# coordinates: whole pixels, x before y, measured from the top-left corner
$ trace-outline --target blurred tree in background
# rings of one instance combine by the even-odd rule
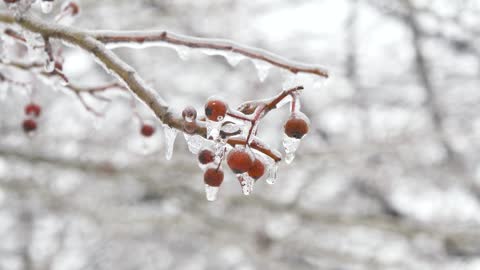
[[[306,87],[302,94],[302,109],[310,118],[312,131],[302,142],[293,166],[280,165],[277,185],[258,182],[252,195],[243,197],[232,174],[227,175],[217,202],[205,201],[201,171],[181,135],[177,139],[172,160],[164,160],[164,135],[157,131],[150,140],[146,154],[129,99],[118,93],[107,95],[116,102],[85,101],[104,114],[100,117],[88,111],[76,95],[58,89],[45,81],[35,79],[33,98],[43,106],[35,137],[25,136],[21,126],[24,116],[24,107],[32,97],[17,87],[0,86],[0,260],[0,269],[48,270],[53,269],[453,269],[480,269],[480,91],[480,3],[475,0],[297,0],[259,0],[255,1],[223,0],[170,1],[166,0],[79,0],[81,11],[72,26],[82,29],[136,30],[159,29],[195,36],[227,39],[265,49],[298,61],[321,64],[329,68],[332,76],[318,87]],[[272,67],[262,82],[265,70],[249,61],[241,61],[234,67],[222,56],[210,56],[195,50],[178,53],[170,48],[152,47],[139,50],[120,48],[113,50],[134,68],[175,109],[180,110],[188,105],[201,108],[209,96],[222,95],[235,107],[245,101],[274,96],[292,76]],[[63,73],[83,88],[113,81],[111,76],[86,52],[74,47],[64,47]],[[260,128],[264,138],[275,148],[281,149],[281,129],[288,112],[279,111],[268,116]],[[2,63],[0,72],[19,81],[32,79]],[[142,119],[153,120],[151,112],[140,103],[135,108]],[[63,2],[56,0],[52,12],[58,13]],[[32,13],[47,19],[34,5]],[[8,25],[1,24],[2,34]]]

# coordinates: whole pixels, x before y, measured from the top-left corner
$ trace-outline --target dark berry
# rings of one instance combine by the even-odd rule
[[[146,137],[149,137],[153,135],[155,131],[155,129],[152,125],[148,124],[143,124],[140,131],[141,131],[141,134]]]
[[[205,106],[205,114],[208,119],[212,121],[222,121],[224,118],[227,112],[227,106],[223,101],[216,99],[210,99]]]
[[[198,155],[198,160],[200,163],[205,165],[206,164],[213,162],[215,158],[215,154],[210,150],[209,149],[205,149],[201,151],[200,151]]]
[[[263,176],[265,172],[265,167],[263,163],[258,159],[255,159],[252,166],[248,171],[249,176],[257,180]]]
[[[252,157],[246,150],[242,149],[234,149],[229,152],[229,153],[227,157],[227,163],[230,168],[234,173],[239,174],[247,172],[252,166],[253,164],[253,159]]]
[[[35,120],[31,119],[27,119],[23,121],[22,126],[25,133],[29,133],[34,132],[37,128],[37,122]]]
[[[210,168],[206,170],[204,174],[204,180],[205,184],[210,185],[208,186],[218,187],[222,184],[224,176],[223,170],[214,168]]]
[[[31,104],[26,105],[24,109],[27,116],[30,116],[39,117],[41,113],[41,109],[40,105],[33,103],[29,103]]]
[[[300,139],[309,132],[309,126],[308,119],[305,119],[301,117],[299,117],[294,114],[289,119],[285,124],[284,127],[284,131],[286,135],[293,138]]]

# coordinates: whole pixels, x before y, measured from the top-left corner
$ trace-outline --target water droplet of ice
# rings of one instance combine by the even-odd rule
[[[53,7],[53,0],[43,0],[41,3],[41,9],[43,13],[47,14],[51,12]]]
[[[300,139],[290,137],[285,134],[284,133],[283,144],[286,155],[285,160],[287,164],[290,164],[293,160],[295,157],[295,153],[298,148],[300,141]]]
[[[253,188],[255,181],[253,178],[248,175],[248,173],[244,173],[242,174],[237,174],[237,178],[241,185],[243,194],[247,196],[250,195],[253,190]]]
[[[278,165],[276,162],[270,166],[268,170],[268,176],[266,180],[267,183],[271,185],[275,184],[275,183],[277,179]]]
[[[263,61],[257,60],[253,60],[253,63],[255,67],[257,70],[257,74],[260,81],[263,82],[266,78],[268,76],[269,70],[271,67],[272,66],[268,63]]]
[[[215,201],[217,199],[217,195],[219,190],[219,187],[212,186],[205,184],[205,189],[206,199],[209,201]]]
[[[165,143],[165,148],[166,146],[165,152],[165,156],[167,160],[170,160],[172,158],[174,145],[175,140],[178,132],[176,129],[172,128],[167,125],[164,125]]]

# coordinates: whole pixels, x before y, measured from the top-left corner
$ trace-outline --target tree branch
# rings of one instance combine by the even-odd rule
[[[263,50],[236,44],[230,41],[217,39],[207,39],[184,36],[163,31],[159,32],[120,32],[98,31],[84,31],[71,27],[47,23],[30,15],[15,17],[6,13],[0,13],[0,22],[11,24],[15,23],[30,31],[41,35],[45,41],[54,38],[75,45],[90,53],[102,64],[105,69],[114,75],[122,82],[141,100],[147,105],[164,124],[182,131],[184,127],[184,121],[182,117],[171,115],[167,104],[137,73],[134,69],[122,60],[105,45],[112,43],[127,43],[163,42],[195,48],[204,48],[230,52],[240,54],[252,59],[267,62],[275,66],[288,70],[293,73],[309,73],[328,78],[328,72],[320,67],[293,62],[272,53]],[[250,145],[276,161],[281,161],[281,156],[274,151],[261,147],[263,143],[260,142]],[[204,123],[199,123],[194,133],[206,137],[206,131]],[[79,96],[82,91],[73,86],[69,88]],[[66,77],[60,72],[54,72],[48,74],[61,76],[66,81]],[[265,108],[266,112],[275,108],[276,103],[271,107]],[[282,97],[289,93],[285,92],[278,97]],[[90,88],[87,93],[93,94]],[[19,68],[27,68],[20,65]],[[235,144],[241,143],[235,140]]]
[[[88,34],[105,44],[111,44],[117,47],[121,47],[134,44],[149,46],[159,42],[201,49],[210,49],[229,52],[239,54],[249,58],[267,62],[272,65],[284,69],[288,70],[293,73],[308,73],[327,78],[329,77],[328,71],[321,67],[292,61],[267,51],[260,49],[238,44],[232,41],[221,39],[202,38],[187,36],[165,31],[89,31]]]

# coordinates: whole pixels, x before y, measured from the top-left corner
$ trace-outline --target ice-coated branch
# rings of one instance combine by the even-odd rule
[[[136,43],[155,40],[158,33],[163,42],[196,48],[204,48],[241,54],[256,61],[264,61],[294,73],[302,72],[315,74],[324,77],[328,77],[328,73],[322,68],[292,62],[271,53],[262,50],[236,44],[229,41],[213,39],[203,39],[178,35],[165,32],[151,32],[151,37],[145,36],[145,32],[117,32],[95,31],[85,31],[74,28],[53,23],[47,23],[29,14],[15,16],[0,12],[0,22],[8,24],[17,24],[27,30],[41,35],[45,43],[45,51],[49,58],[49,62],[54,62],[50,44],[50,39],[58,39],[76,46],[88,52],[110,73],[119,79],[122,84],[107,85],[98,89],[81,89],[69,83],[67,78],[60,70],[55,68],[52,72],[40,72],[39,74],[45,76],[59,76],[67,83],[66,87],[75,93],[87,110],[97,114],[83,99],[81,94],[86,93],[96,97],[95,92],[111,88],[127,88],[131,91],[151,109],[161,122],[173,128],[183,130],[185,126],[185,120],[170,113],[167,103],[151,88],[143,80],[134,69],[118,57],[107,45],[112,42],[127,42]],[[265,146],[259,141],[249,141],[254,126],[259,118],[275,108],[277,103],[292,91],[300,90],[304,87],[298,87],[284,92],[270,100],[264,101],[257,101],[260,106],[261,110],[252,123],[252,128],[245,142],[230,141],[230,145],[241,144],[247,144],[258,151],[270,157],[277,162],[281,160],[281,155]],[[205,137],[207,132],[205,124],[200,122],[193,132]],[[27,69],[41,67],[38,63],[32,65],[17,63],[16,68]],[[23,42],[22,34],[13,35],[19,42]]]
[[[308,73],[327,78],[329,77],[328,71],[322,67],[293,61],[259,48],[255,48],[239,44],[229,40],[220,39],[202,38],[187,36],[165,31],[91,31],[87,33],[103,43],[112,45],[114,47],[127,47],[132,45],[153,46],[157,43],[165,43],[192,48],[218,50],[242,55],[248,58],[266,62],[277,67],[288,70],[293,73]]]

